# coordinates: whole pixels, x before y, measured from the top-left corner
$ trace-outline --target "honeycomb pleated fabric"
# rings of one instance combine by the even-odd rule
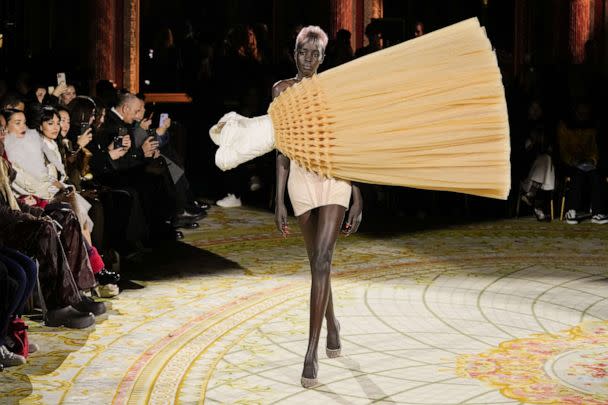
[[[322,73],[287,89],[270,105],[269,112],[274,126],[276,147],[288,157],[308,169],[331,177],[360,182],[449,191],[505,199],[510,189],[510,152],[508,116],[501,76],[495,55],[483,27],[473,18],[361,58]]]
[[[266,137],[257,136],[255,131],[241,130],[239,143],[233,134],[222,137],[224,124],[231,129],[252,126],[274,129],[274,146],[306,169],[330,177],[358,182],[450,191],[506,200],[510,187],[510,150],[508,117],[503,85],[495,54],[484,30],[474,18],[355,60],[304,80],[286,90],[270,104],[267,116],[250,119],[238,116],[225,117],[210,131],[214,140],[222,151],[224,169],[236,166],[250,158],[233,158],[232,148],[222,144],[255,144],[258,138],[264,138],[264,148],[257,148],[261,152],[273,147]]]

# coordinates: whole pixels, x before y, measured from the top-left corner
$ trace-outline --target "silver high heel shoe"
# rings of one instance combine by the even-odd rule
[[[326,348],[326,353],[327,357],[333,359],[341,356],[341,346],[336,349],[331,349],[327,347]],[[339,322],[337,322],[337,325],[338,335],[340,331],[340,326]]]
[[[311,388],[318,385],[319,384],[318,379],[319,378],[311,378],[301,377],[301,384],[305,389]]]
[[[334,349],[326,348],[326,354],[328,358],[336,358],[341,356],[341,346],[340,348]]]

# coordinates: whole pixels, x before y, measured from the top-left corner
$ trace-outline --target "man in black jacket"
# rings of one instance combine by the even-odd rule
[[[154,158],[158,148],[158,143],[151,138],[145,142],[139,149],[132,144],[135,119],[140,114],[141,104],[136,96],[130,93],[124,93],[119,96],[118,105],[107,111],[105,122],[100,128],[89,148],[93,154],[91,161],[91,168],[97,181],[104,185],[115,188],[127,189],[136,191],[149,229],[153,237],[175,236],[180,238],[181,234],[173,232],[170,225],[171,221],[175,219],[177,210],[175,189],[172,183],[165,173],[166,169],[159,160]]]

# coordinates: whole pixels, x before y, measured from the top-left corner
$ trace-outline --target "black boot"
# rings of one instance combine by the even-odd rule
[[[88,312],[88,311],[84,313],[70,306],[62,308],[48,311],[44,316],[45,325],[51,327],[59,327],[63,326],[68,328],[79,329],[83,329],[95,324],[95,318],[93,314]]]
[[[89,312],[97,316],[104,314],[108,310],[103,302],[97,302],[90,298],[84,295],[81,295],[81,302],[77,304],[72,305],[75,309],[81,312],[89,313]]]

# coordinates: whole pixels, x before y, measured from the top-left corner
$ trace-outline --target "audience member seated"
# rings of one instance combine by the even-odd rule
[[[8,349],[5,345],[8,332],[8,328],[11,318],[10,308],[18,306],[18,299],[17,294],[20,286],[17,281],[10,277],[8,268],[0,260],[0,372],[6,367],[18,366],[26,363],[25,357],[14,353]]]
[[[36,119],[38,128],[43,140],[43,149],[47,163],[47,166],[51,180],[59,182],[63,186],[63,190],[69,187],[70,190],[74,190],[73,185],[68,184],[69,181],[63,158],[65,155],[60,149],[65,150],[65,146],[57,142],[61,129],[59,112],[53,108],[45,107],[40,117]],[[72,207],[77,216],[81,227],[82,233],[86,240],[85,244],[93,272],[98,283],[104,285],[114,285],[120,280],[118,275],[105,269],[105,265],[97,250],[92,242],[91,235],[94,225],[88,213],[92,206],[85,198],[80,195],[79,191],[72,191],[65,197]],[[80,137],[84,143],[88,137],[86,129],[85,134]]]
[[[122,188],[128,187],[136,190],[139,196],[144,215],[152,237],[156,239],[169,237],[181,239],[183,235],[178,231],[174,231],[170,225],[172,219],[177,218],[176,193],[174,185],[164,174],[166,168],[161,168],[147,160],[154,157],[156,144],[150,141],[145,147],[139,148],[132,144],[135,118],[141,114],[141,101],[134,95],[126,92],[120,96],[117,106],[108,111],[103,124],[94,138],[90,149],[93,154],[91,166],[95,179],[102,184],[109,187]]]
[[[164,163],[157,163],[161,167],[166,167],[165,176],[169,176],[175,187],[179,216],[173,223],[174,227],[193,228],[197,228],[199,224],[195,221],[206,215],[205,210],[209,208],[207,204],[202,204],[196,201],[190,191],[190,185],[185,175],[183,164],[178,163],[179,159],[177,154],[170,144],[170,129],[172,121],[169,117],[157,128],[151,128],[152,120],[152,114],[145,118],[145,102],[143,98],[138,95],[141,104],[141,108],[139,113],[135,120],[134,129],[134,141],[137,148],[144,148],[147,143],[152,143],[152,147],[156,148],[155,154],[149,159],[155,160],[158,159],[163,159]]]
[[[44,214],[42,209],[24,204],[19,204],[13,193],[11,182],[15,179],[16,175],[9,162],[4,158],[5,154],[3,140],[7,121],[6,116],[10,118],[11,113],[0,115],[0,132],[2,136],[0,140],[0,245],[16,250],[35,258],[39,264],[39,279],[47,311],[44,315],[45,323],[49,326],[64,326],[72,328],[85,328],[92,325],[95,321],[94,315],[89,312],[100,314],[105,312],[105,304],[97,303],[80,294],[67,260],[64,250],[57,232],[58,226],[54,220]]]
[[[32,89],[26,98],[26,103],[28,107],[32,106],[47,105],[55,107],[59,105],[59,101],[63,94],[68,90],[68,85],[62,83],[57,86],[48,90],[52,90],[52,94],[48,92],[47,87],[41,84],[33,86]]]
[[[521,197],[524,202],[533,208],[536,218],[540,221],[546,220],[548,217],[543,209],[545,205],[545,200],[541,195],[554,190],[555,184],[555,172],[551,155],[552,151],[548,131],[543,114],[543,109],[538,101],[535,101],[530,104],[528,112],[527,135],[525,142],[525,150],[527,157],[526,161],[530,167],[528,175],[522,182],[521,186],[523,193]]]
[[[561,161],[565,166],[566,173],[571,179],[570,191],[568,195],[569,208],[566,215],[566,221],[570,224],[578,224],[583,216],[583,202],[585,185],[589,184],[591,197],[591,222],[597,224],[604,224],[608,223],[605,204],[606,184],[605,180],[597,168],[600,157],[597,142],[597,129],[591,113],[591,105],[586,102],[576,102],[573,111],[573,117],[566,121],[561,121],[558,126],[557,134]]]
[[[68,187],[57,178],[50,169],[60,170],[61,161],[54,155],[37,130],[26,129],[24,113],[15,110],[2,112],[7,123],[7,132],[5,141],[6,155],[17,174],[11,186],[23,204],[44,208],[45,212],[62,226],[60,236],[67,254],[68,262],[80,290],[86,291],[94,287],[97,283],[90,258],[98,275],[103,268],[103,262],[98,253],[86,239],[87,232],[83,232],[83,228],[72,208],[81,205],[82,201],[76,201],[77,195],[72,187]],[[58,113],[50,107],[46,107],[34,121],[39,123],[39,129],[47,133],[54,132],[55,136],[59,131],[59,122]],[[83,217],[90,221],[85,211]],[[48,160],[49,166],[44,165]]]
[[[57,88],[64,86],[66,87],[60,92],[59,96],[59,104],[63,106],[68,106],[73,99],[76,98],[77,94],[75,86],[71,84],[60,84]]]
[[[2,100],[0,104],[0,111],[7,110],[17,110],[23,112],[25,111],[25,103],[20,95],[16,93],[8,93]]]
[[[18,251],[4,247],[0,247],[0,279],[3,268],[6,269],[6,280],[11,282],[14,288],[9,294],[10,299],[5,303],[0,303],[0,364],[7,366],[23,364],[30,353],[34,353],[39,349],[36,344],[28,342],[27,335],[27,327],[21,317],[26,302],[32,293],[37,281],[37,268],[35,262]]]
[[[380,28],[376,22],[371,22],[366,26],[365,31],[365,35],[368,40],[368,45],[358,49],[355,53],[355,58],[357,58],[370,54],[379,50],[383,49],[383,45],[382,34]]]
[[[95,191],[103,203],[103,210],[110,215],[104,217],[104,240],[108,239],[104,246],[115,249],[120,253],[129,256],[141,251],[142,242],[147,238],[146,225],[138,193],[134,188],[126,186],[114,190],[100,186],[95,176],[90,173],[93,155],[91,151],[99,147],[99,143],[94,140],[98,137],[99,126],[103,123],[105,110],[98,107],[91,98],[84,96],[79,96],[70,103],[70,113],[63,125],[69,127],[63,141],[68,170],[77,190],[83,187],[82,179],[87,177],[91,180],[83,184],[90,190]],[[79,145],[76,151],[73,145]]]

